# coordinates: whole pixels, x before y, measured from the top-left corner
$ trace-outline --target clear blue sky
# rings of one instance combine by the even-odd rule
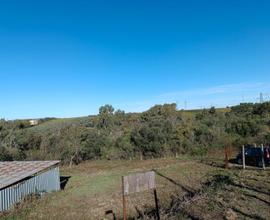
[[[97,114],[99,106],[108,103],[127,112],[142,111],[155,104],[170,102],[177,102],[180,108],[191,108],[232,105],[244,101],[255,101],[262,91],[266,99],[270,92],[270,1],[229,0],[195,1],[122,0],[71,1],[65,0],[28,1],[0,0],[0,118],[12,119],[19,118],[36,118],[48,116],[65,117]]]

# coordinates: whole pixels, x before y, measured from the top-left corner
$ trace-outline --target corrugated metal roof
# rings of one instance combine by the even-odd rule
[[[60,161],[14,161],[10,162],[0,162],[0,189],[4,188],[13,184],[17,182],[40,172],[50,167],[60,163]]]

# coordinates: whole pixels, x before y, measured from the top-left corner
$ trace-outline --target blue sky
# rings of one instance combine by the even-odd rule
[[[197,0],[183,1],[133,0],[61,1],[57,0],[37,1],[0,1],[0,118],[12,119],[21,118],[36,118],[48,116],[65,117],[88,115],[97,113],[99,106],[109,103],[128,112],[144,111],[152,105],[170,102],[176,102],[180,108],[200,108],[214,105],[218,107],[236,104],[243,101],[248,102],[258,101],[259,93],[264,93],[265,100],[270,97],[270,1],[241,0],[235,1],[221,0],[205,1]]]

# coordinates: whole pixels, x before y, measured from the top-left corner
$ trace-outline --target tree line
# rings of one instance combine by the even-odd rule
[[[110,160],[119,159],[143,159],[172,156],[177,156],[182,154],[199,155],[205,155],[210,149],[221,148],[228,145],[239,147],[244,144],[251,143],[261,143],[269,145],[270,141],[270,102],[266,102],[261,104],[245,103],[225,109],[215,109],[214,107],[207,109],[190,111],[178,110],[176,104],[157,105],[142,113],[126,113],[120,110],[115,110],[112,105],[107,105],[100,107],[98,116],[91,116],[78,120],[73,120],[67,123],[63,120],[50,118],[41,120],[39,126],[31,127],[28,121],[20,120],[12,121],[0,120],[0,160],[60,160],[71,165],[79,163],[86,160],[91,160],[106,159]]]

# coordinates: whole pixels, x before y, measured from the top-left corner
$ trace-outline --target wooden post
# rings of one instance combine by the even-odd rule
[[[229,163],[228,152],[228,148],[226,145],[225,150],[225,168],[228,169],[229,167]]]
[[[229,154],[228,156],[230,161],[231,158],[232,156],[232,145],[229,145],[229,153],[228,151]]]
[[[156,207],[156,211],[157,213],[156,212],[157,216],[157,220],[160,220],[159,208],[157,194],[156,187],[154,190],[155,203]]]
[[[243,169],[246,169],[245,158],[245,147],[243,144],[242,151],[242,157]]]
[[[123,200],[123,220],[127,220],[127,214],[126,205],[126,201],[124,187],[124,177],[122,177],[122,186]]]
[[[261,151],[262,157],[262,165],[264,170],[265,170],[265,166],[264,153],[264,147],[262,143],[261,148],[262,153]]]

